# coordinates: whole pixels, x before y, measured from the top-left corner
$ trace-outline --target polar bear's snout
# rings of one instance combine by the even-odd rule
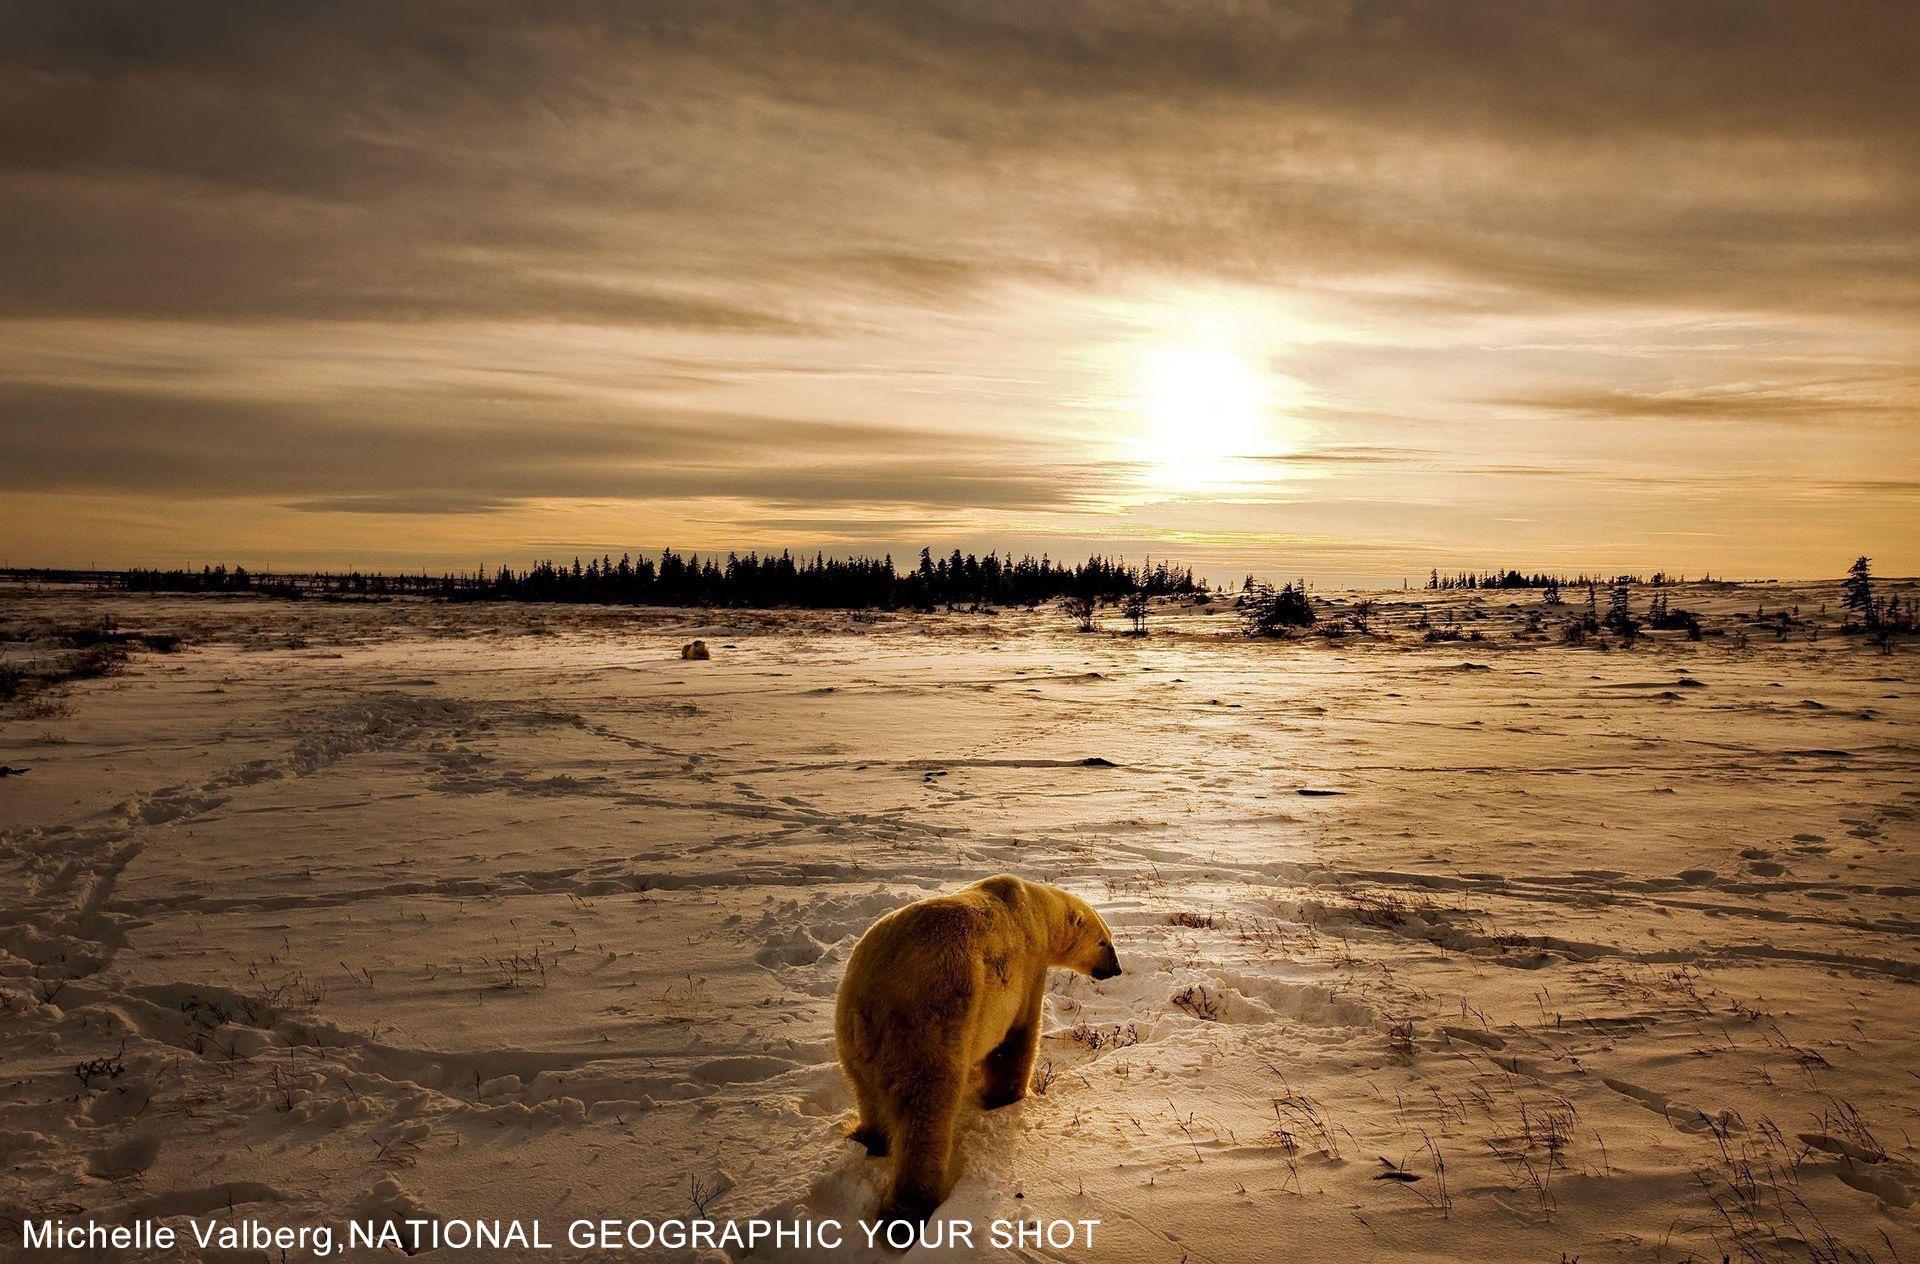
[[[1110,943],[1105,946],[1104,955],[1091,971],[1091,977],[1096,980],[1105,980],[1121,975],[1123,972],[1117,958],[1117,952]]]

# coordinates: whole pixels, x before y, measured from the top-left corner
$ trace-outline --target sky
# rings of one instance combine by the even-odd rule
[[[0,8],[0,563],[19,566],[237,562],[256,567],[463,568],[632,549],[918,552],[921,547],[1180,558],[1219,580],[1249,572],[1390,585],[1440,566],[1832,577],[1863,552],[1886,574],[1920,574],[1920,7],[1890,3],[1117,0],[778,0],[539,5],[65,0]]]

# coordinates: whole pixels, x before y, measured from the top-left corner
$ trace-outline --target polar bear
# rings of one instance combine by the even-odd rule
[[[922,1223],[947,1194],[948,1165],[956,1117],[975,1068],[982,1071],[981,1104],[989,1110],[1024,1098],[1036,1050],[1047,970],[1059,966],[1102,980],[1121,974],[1110,929],[1087,902],[1059,888],[999,874],[956,892],[911,903],[879,919],[857,941],[837,994],[835,1031],[839,1060],[858,1098],[859,1120],[850,1135],[873,1155],[894,1157],[892,1180],[880,1217]]]
[[[681,650],[681,659],[686,660],[709,660],[711,656],[709,649],[704,640],[696,639],[684,645]]]

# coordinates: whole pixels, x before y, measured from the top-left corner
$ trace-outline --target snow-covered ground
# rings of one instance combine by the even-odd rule
[[[1111,1261],[1920,1259],[1920,1074],[1918,651],[1838,636],[1835,586],[1672,589],[1721,636],[1657,636],[1611,652],[1563,646],[1537,593],[1379,593],[1373,635],[1270,644],[1237,637],[1230,609],[1157,609],[1148,638],[1077,634],[1058,611],[872,617],[166,598],[0,589],[0,621],[18,630],[115,618],[121,628],[183,632],[189,642],[1,723],[0,822],[0,1253],[16,1245],[19,1217],[323,1222],[371,1215],[569,1219],[866,1215],[885,1170],[840,1136],[850,1101],[832,1059],[831,994],[858,933],[894,905],[1002,870],[1073,887],[1113,923],[1126,974],[1106,983],[1055,975],[1035,1096],[964,1124],[950,1217],[1100,1220],[1094,1247],[973,1255]],[[1801,607],[1785,639],[1751,615]],[[1418,618],[1478,638],[1427,641]],[[677,657],[693,635],[714,647],[709,663]],[[103,1258],[197,1258],[184,1248]]]

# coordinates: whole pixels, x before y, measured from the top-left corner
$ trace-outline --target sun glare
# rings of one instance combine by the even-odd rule
[[[1252,458],[1265,447],[1268,382],[1256,366],[1236,351],[1212,347],[1162,347],[1149,353],[1142,365],[1138,403],[1142,425],[1139,454],[1155,484],[1170,491],[1195,491],[1248,480],[1253,474]]]

